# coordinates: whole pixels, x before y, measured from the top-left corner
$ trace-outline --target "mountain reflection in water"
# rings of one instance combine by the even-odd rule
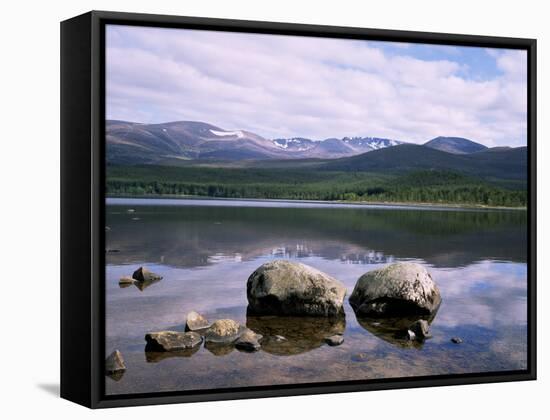
[[[396,259],[419,258],[434,266],[445,267],[465,266],[483,259],[491,259],[526,262],[526,213],[521,211],[399,210],[386,210],[366,208],[283,208],[168,206],[136,206],[135,214],[140,214],[140,221],[134,221],[126,211],[129,206],[108,206],[108,224],[111,228],[106,234],[109,247],[121,251],[107,254],[108,263],[121,264],[137,261],[163,262],[176,267],[196,267],[211,264],[221,257],[249,260],[267,254],[284,257],[299,258],[312,255],[358,263],[390,262]]]

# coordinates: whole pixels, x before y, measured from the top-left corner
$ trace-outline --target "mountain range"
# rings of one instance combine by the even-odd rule
[[[421,145],[394,140],[372,137],[349,137],[314,140],[300,137],[269,139],[245,130],[226,130],[204,122],[185,121],[156,124],[144,124],[122,121],[108,120],[106,126],[107,152],[107,163],[118,165],[134,165],[145,164],[166,165],[193,164],[193,162],[218,164],[222,161],[227,164],[278,167],[303,167],[307,165],[317,170],[377,172],[407,172],[419,170],[448,170],[488,179],[525,180],[527,176],[527,147],[498,147],[490,148],[468,139],[457,137],[437,137]]]
[[[302,137],[269,139],[245,130],[226,130],[207,123],[191,121],[184,121],[156,124],[145,124],[114,120],[108,120],[106,124],[107,154],[107,162],[115,164],[134,164],[161,163],[167,160],[254,160],[277,159],[331,159],[352,156],[405,143],[397,140],[372,137],[354,137],[330,138],[323,140],[314,140]]]

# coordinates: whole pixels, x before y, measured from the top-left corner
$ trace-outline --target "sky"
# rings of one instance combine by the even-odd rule
[[[226,130],[247,130],[267,138],[304,137],[319,140],[334,137],[370,136],[422,143],[438,136],[464,137],[489,146],[525,146],[527,141],[527,51],[341,39],[236,33],[196,30],[113,25],[108,25],[106,31],[106,118],[145,123],[159,123],[184,120],[206,122]]]

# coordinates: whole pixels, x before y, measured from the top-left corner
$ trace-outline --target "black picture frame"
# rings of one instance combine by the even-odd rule
[[[536,379],[536,40],[498,37],[433,33],[234,20],[95,11],[61,22],[61,397],[91,408],[142,405],[328,393],[530,380]],[[528,309],[528,367],[525,371],[433,376],[407,378],[256,387],[110,396],[104,394],[105,327],[104,248],[105,173],[104,169],[105,131],[105,48],[104,29],[106,24],[117,24],[291,35],[484,47],[526,50],[528,55],[528,267],[527,305]]]

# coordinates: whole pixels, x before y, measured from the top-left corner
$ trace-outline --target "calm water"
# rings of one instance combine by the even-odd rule
[[[425,209],[318,205],[306,203],[194,200],[158,200],[108,199],[107,224],[106,312],[106,353],[119,349],[125,358],[127,370],[118,381],[106,376],[106,392],[111,394],[171,391],[259,385],[306,383],[344,380],[514,370],[527,368],[526,213],[518,211],[429,210]],[[440,287],[443,302],[431,325],[432,338],[419,345],[411,346],[396,338],[392,323],[374,324],[357,320],[346,299],[346,319],[333,322],[319,319],[246,319],[246,282],[249,275],[263,262],[281,258],[298,260],[328,273],[345,284],[349,294],[361,274],[395,261],[408,260],[425,264]],[[186,313],[192,310],[200,312],[210,320],[231,318],[267,335],[279,334],[289,338],[285,343],[266,342],[260,352],[218,351],[201,348],[191,354],[148,354],[144,352],[146,332],[162,330],[183,330]],[[129,275],[142,264],[163,276],[162,280],[140,290],[134,286],[122,288],[117,284],[120,276]],[[345,343],[337,347],[328,347],[322,339],[335,332],[344,332]],[[463,338],[460,345],[449,342],[454,335]]]

